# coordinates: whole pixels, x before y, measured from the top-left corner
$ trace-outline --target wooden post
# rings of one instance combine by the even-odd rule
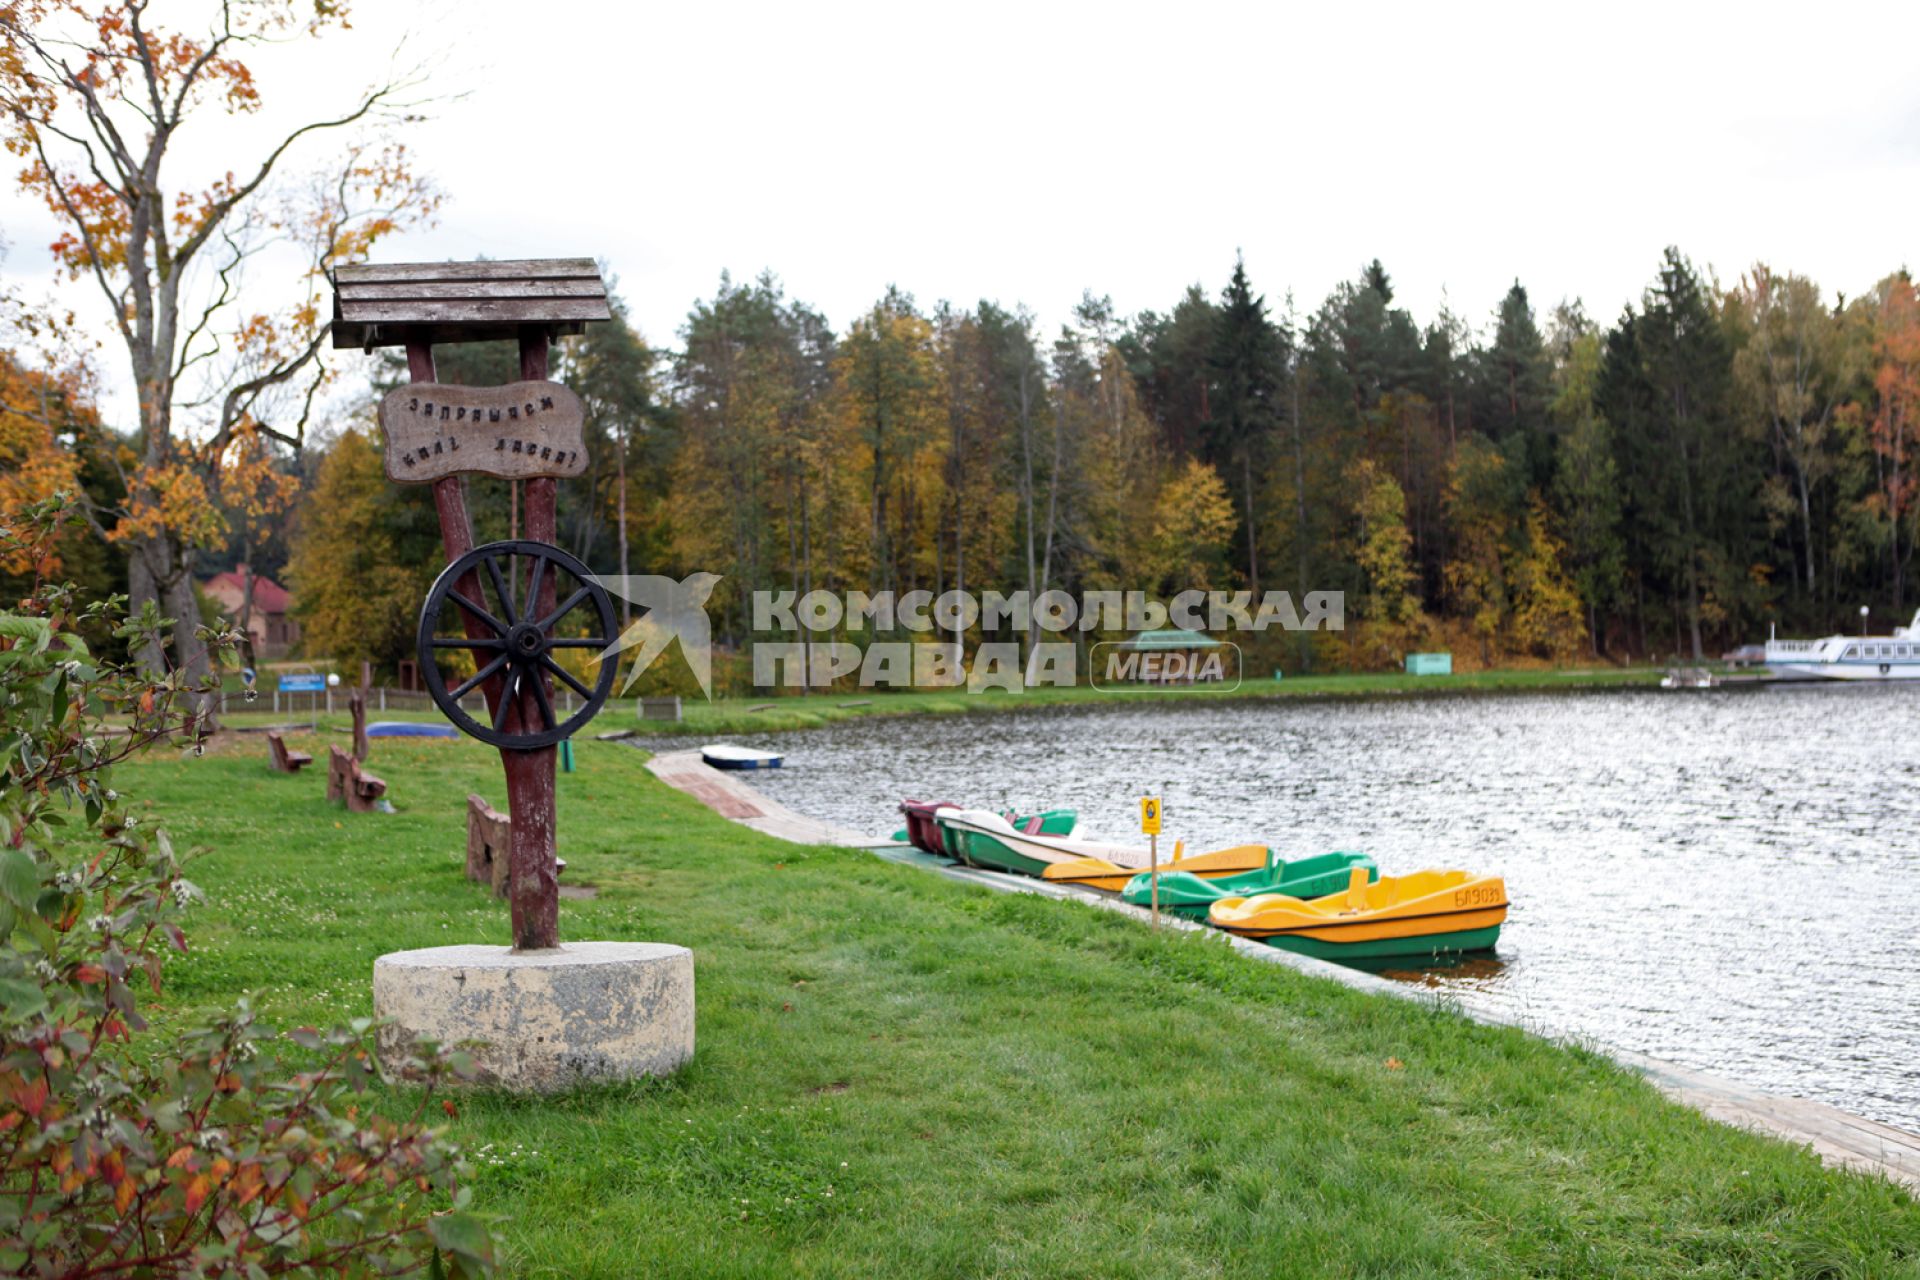
[[[590,258],[471,263],[427,263],[341,266],[335,271],[332,345],[341,350],[405,345],[411,384],[435,384],[433,343],[518,338],[523,380],[546,382],[550,341],[614,319],[599,270]],[[475,539],[462,488],[465,472],[491,473],[513,481],[514,524],[521,539],[557,543],[557,477],[585,472],[584,441],[579,438],[578,398],[556,387],[552,396],[541,396],[542,411],[558,400],[571,403],[572,425],[555,420],[554,429],[567,431],[532,460],[531,437],[515,442],[519,460],[507,471],[473,456],[457,457],[461,436],[475,421],[476,406],[458,406],[463,423],[444,439],[438,430],[408,449],[404,438],[428,427],[425,395],[403,415],[383,401],[381,423],[387,434],[387,476],[396,483],[430,483],[448,564],[473,552]],[[551,747],[533,751],[502,751],[511,820],[512,925],[515,950],[544,950],[557,946],[558,874],[554,839],[556,750]],[[526,739],[545,723],[545,687],[522,680],[512,705],[506,703],[508,679],[496,673],[478,687],[500,737]],[[491,642],[475,656],[481,667],[500,649],[489,623],[464,611],[462,635]],[[544,576],[539,600],[526,602],[525,611],[543,620],[553,613],[557,582]],[[523,419],[529,403],[514,405],[495,388],[488,421]],[[470,600],[482,598],[481,573],[472,570],[450,585]],[[414,396],[417,386],[389,396],[396,404]],[[448,405],[440,404],[434,419],[448,424]]]
[[[551,746],[530,751],[503,751],[511,822],[510,903],[515,949],[525,951],[557,947],[558,888],[555,837],[556,787],[556,749]],[[557,479],[539,476],[525,481],[525,538],[557,544]],[[548,334],[543,326],[524,326],[520,333],[521,378],[528,381],[544,381],[548,374]],[[540,598],[531,605],[537,616],[546,617],[556,605],[554,575],[543,575]],[[533,692],[523,690],[517,715],[521,724],[531,725],[541,723]]]
[[[370,754],[367,736],[367,719],[366,696],[364,689],[357,688],[349,694],[349,707],[352,719],[353,758],[364,763]]]
[[[555,773],[553,748],[534,752],[502,750],[511,824],[510,913],[515,951],[544,950],[557,946],[558,883],[554,863]],[[459,474],[436,479],[432,487],[447,562],[451,563],[473,549],[473,536]],[[554,543],[557,536],[557,480],[546,478],[528,482],[527,538]],[[524,328],[520,338],[523,379],[544,380],[547,374],[547,337],[544,327]],[[407,343],[410,381],[431,382],[436,379],[431,346],[423,341]],[[538,722],[531,692],[523,694],[520,705],[509,710],[505,724],[510,729]],[[481,686],[489,713],[495,711],[503,690],[497,676]],[[477,574],[469,571],[456,586],[471,599],[483,598]],[[551,577],[545,580],[537,607],[543,615],[554,607]],[[468,637],[485,638],[485,624],[462,611]],[[476,662],[483,665],[487,658],[476,652]]]
[[[1150,835],[1150,884],[1152,927],[1157,930],[1159,923],[1158,886],[1157,833]]]

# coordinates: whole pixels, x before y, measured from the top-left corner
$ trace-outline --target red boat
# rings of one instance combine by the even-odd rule
[[[961,808],[947,802],[929,802],[907,799],[900,804],[899,811],[905,816],[908,840],[914,847],[939,856],[961,859],[961,852],[948,844],[948,834],[934,818],[938,810]],[[999,815],[1017,831],[1031,835],[1069,835],[1077,828],[1077,811],[1063,809],[1031,814],[1020,814],[1010,810]]]
[[[910,843],[922,851],[942,856],[955,857],[955,853],[944,846],[940,829],[932,816],[937,809],[958,807],[946,802],[927,802],[909,799],[901,802],[899,809],[906,819],[906,829]]]

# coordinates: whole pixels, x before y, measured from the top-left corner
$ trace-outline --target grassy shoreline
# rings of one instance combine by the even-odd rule
[[[797,731],[860,718],[984,714],[1040,708],[1071,708],[1214,702],[1258,704],[1289,700],[1312,701],[1391,697],[1437,697],[1656,688],[1665,669],[1631,667],[1494,671],[1438,677],[1396,673],[1291,677],[1283,680],[1247,680],[1234,690],[1199,686],[1150,691],[1100,689],[1089,686],[967,693],[963,691],[871,691],[723,699],[683,698],[683,721],[640,721],[634,699],[611,699],[585,734],[631,729],[648,738]],[[305,712],[278,715],[259,709],[229,712],[222,721],[235,727],[309,720]],[[344,692],[336,690],[335,711],[320,713],[319,723],[328,729],[348,725]],[[380,711],[375,708],[370,719],[443,720],[437,711]]]
[[[1824,1169],[1808,1152],[1710,1123],[1599,1056],[1238,957],[1207,935],[1156,934],[1088,906],[993,893],[851,851],[797,847],[739,828],[647,775],[639,751],[587,741],[559,788],[565,880],[596,885],[597,899],[562,904],[565,936],[681,942],[696,952],[700,1043],[692,1066],[666,1082],[577,1092],[544,1104],[483,1093],[464,1100],[454,1133],[478,1155],[476,1206],[500,1217],[513,1276],[720,1276],[1852,1276],[1913,1275],[1920,1266],[1920,1204],[1891,1184]],[[508,939],[506,908],[461,879],[462,803],[469,789],[501,799],[498,755],[472,742],[378,742],[370,766],[388,781],[398,814],[350,816],[325,804],[322,776],[271,774],[258,736],[223,740],[204,758],[157,757],[121,770],[121,789],[149,799],[180,842],[209,847],[191,872],[210,897],[190,923],[193,953],[169,963],[164,1005],[208,1007],[253,992],[265,1020],[284,1026],[367,1014],[372,959],[390,949]]]

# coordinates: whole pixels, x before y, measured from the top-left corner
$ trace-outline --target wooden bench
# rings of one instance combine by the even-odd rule
[[[470,793],[467,801],[468,817],[466,875],[470,880],[489,886],[496,897],[505,897],[508,893],[511,828],[510,818],[494,809],[480,795]]]
[[[465,873],[474,882],[488,885],[496,898],[507,898],[510,888],[511,818],[495,809],[478,794],[470,793],[467,802],[468,828]],[[556,877],[565,871],[566,864],[564,860],[556,859]]]
[[[296,772],[313,761],[309,753],[289,751],[280,733],[270,731],[267,735],[270,751],[270,759],[273,770],[291,774]]]
[[[680,696],[660,696],[658,697],[640,697],[639,702],[639,718],[643,721],[653,720],[670,721],[680,721],[683,716]]]
[[[350,812],[374,812],[377,801],[384,795],[387,784],[382,780],[362,770],[358,761],[335,746],[329,746],[328,800],[343,801]]]

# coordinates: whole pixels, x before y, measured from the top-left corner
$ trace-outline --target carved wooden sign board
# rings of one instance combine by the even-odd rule
[[[513,479],[580,476],[588,467],[583,438],[584,408],[577,394],[552,381],[525,381],[495,386],[465,386],[410,382],[391,391],[379,403],[378,418],[386,439],[386,474],[395,483],[429,483],[457,473],[478,473]]]

